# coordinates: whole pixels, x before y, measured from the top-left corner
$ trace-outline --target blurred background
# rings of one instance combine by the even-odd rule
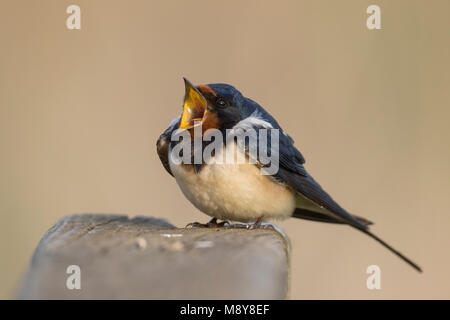
[[[184,92],[183,75],[197,84],[220,82],[232,84],[266,108],[290,134],[305,157],[307,169],[340,204],[351,212],[375,221],[373,231],[421,265],[425,273],[419,274],[370,238],[348,227],[292,219],[278,223],[290,236],[292,243],[291,299],[390,299],[399,298],[450,299],[449,213],[450,171],[450,36],[450,1],[375,0],[333,1],[180,1],[44,0],[40,1],[2,0],[0,24],[0,298],[11,298],[41,236],[60,218],[71,213],[121,213],[162,217],[181,227],[192,221],[207,221],[209,217],[196,210],[183,196],[172,177],[163,169],[156,152],[155,141],[171,120],[181,112]],[[366,267],[375,263],[381,267],[381,290],[367,290]],[[81,30],[68,30],[66,8],[73,3],[81,7]],[[368,30],[366,9],[372,3],[381,7],[381,30]]]

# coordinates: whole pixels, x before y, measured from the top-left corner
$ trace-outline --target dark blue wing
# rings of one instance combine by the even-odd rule
[[[319,207],[324,208],[330,212],[331,216],[330,220],[334,220],[349,224],[361,229],[367,229],[367,220],[362,219],[362,221],[353,216],[349,213],[333,200],[329,194],[312,178],[303,166],[305,162],[304,158],[294,145],[294,141],[289,135],[285,133],[273,117],[266,111],[256,103],[247,98],[246,106],[251,106],[248,112],[253,111],[249,116],[256,114],[264,120],[270,123],[273,128],[279,129],[279,170],[274,176],[275,179],[286,184],[294,190],[313,202]],[[308,219],[313,219],[315,212],[312,211],[308,212]],[[320,220],[324,217],[319,214],[317,218]],[[303,209],[302,215],[305,213]]]
[[[307,174],[303,166],[305,159],[297,148],[294,147],[294,140],[286,133],[284,131],[275,119],[264,109],[258,104],[252,100],[248,98],[242,98],[246,100],[242,105],[243,112],[244,118],[249,117],[255,113],[264,120],[270,123],[273,128],[280,130],[279,135],[279,160],[280,166],[290,171],[303,175]]]
[[[360,220],[349,213],[338,204],[332,198],[306,171],[306,175],[302,175],[294,173],[280,166],[280,168],[276,176],[277,180],[284,182],[293,189],[312,201],[320,207],[324,208],[338,219],[360,229],[367,229],[367,225],[371,223],[364,219]],[[314,212],[311,212],[310,218],[314,217]],[[299,214],[300,219],[304,217]]]
[[[171,135],[178,127],[181,116],[179,116],[173,120],[172,121],[169,125],[169,126],[160,136],[157,141],[157,152],[160,159],[164,167],[169,174],[173,176],[173,175],[170,168],[169,161],[168,156],[169,158],[169,151]]]

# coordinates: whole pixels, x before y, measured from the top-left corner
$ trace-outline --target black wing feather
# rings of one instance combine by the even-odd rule
[[[361,229],[367,229],[367,225],[349,213],[333,200],[329,194],[305,171],[306,175],[297,174],[280,167],[279,171],[277,175],[277,179],[282,181],[301,194],[321,207],[324,208],[331,213],[335,215],[338,220],[342,220],[346,223]]]
[[[173,175],[170,168],[169,161],[168,156],[169,158],[169,152],[172,133],[178,128],[178,124],[181,116],[179,116],[172,121],[167,129],[162,133],[158,139],[156,144],[157,146],[157,152],[160,159],[164,167],[169,174],[173,176]]]
[[[293,214],[293,217],[308,220],[320,222],[339,224],[345,224],[348,223],[341,219],[328,215],[322,213],[301,208],[296,208]],[[370,221],[362,217],[356,216],[355,216],[358,220],[362,222],[366,225],[373,225],[373,222]]]

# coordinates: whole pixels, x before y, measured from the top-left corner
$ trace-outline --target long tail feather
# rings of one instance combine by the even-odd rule
[[[397,250],[395,249],[383,240],[368,230],[364,229],[362,229],[356,228],[359,230],[374,239],[392,252],[419,272],[422,272],[422,270],[420,266],[419,266],[401,253]]]

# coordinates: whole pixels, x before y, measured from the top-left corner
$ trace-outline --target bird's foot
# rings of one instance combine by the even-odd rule
[[[194,222],[190,223],[185,226],[186,229],[195,228],[232,228],[243,229],[254,230],[258,229],[273,230],[277,230],[276,226],[270,223],[262,222],[263,217],[257,219],[256,223],[246,223],[234,222],[232,223],[228,221],[217,222],[217,218],[212,218],[209,222],[205,223]]]
[[[276,230],[276,226],[271,223],[262,223],[262,222],[258,224],[258,223],[249,224],[248,229],[251,230],[261,229],[266,230]]]
[[[247,229],[249,228],[249,224],[245,223],[237,222],[224,222],[224,227],[228,229]]]
[[[185,228],[212,228],[225,227],[227,224],[228,223],[224,221],[219,223],[218,221],[217,223],[217,218],[214,218],[209,221],[209,222],[204,224],[197,222],[190,223],[185,226]]]
[[[207,224],[203,224],[198,222],[191,222],[193,223],[188,223],[185,227],[185,229],[198,228],[205,228],[209,226]]]
[[[261,229],[272,230],[277,230],[277,229],[276,225],[269,223],[261,222],[263,221],[263,217],[259,217],[255,223],[243,223],[239,222],[227,223],[225,225],[226,228],[237,228],[251,230]]]
[[[254,223],[246,223],[234,222],[232,223],[225,223],[224,227],[227,228],[254,230],[258,229],[273,230],[277,230],[277,228],[274,224],[270,223],[258,223],[260,224]]]
[[[261,229],[270,230],[276,230],[276,226],[270,223],[267,223],[263,222],[263,216],[260,216],[255,223],[249,225],[249,230]]]

